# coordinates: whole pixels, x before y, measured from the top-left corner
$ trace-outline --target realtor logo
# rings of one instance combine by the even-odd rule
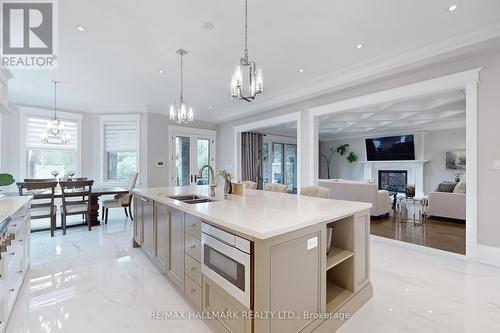
[[[33,0],[29,1],[1,1],[2,37],[2,65],[6,67],[25,68],[55,68],[57,60],[56,52],[56,5],[54,0],[48,0],[42,1]]]

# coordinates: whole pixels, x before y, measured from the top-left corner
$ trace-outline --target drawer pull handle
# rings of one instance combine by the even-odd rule
[[[195,293],[196,291],[196,290],[194,287],[192,290],[191,288],[191,293]]]
[[[8,254],[12,256],[13,256],[17,253],[13,252],[11,253]]]
[[[22,274],[24,272],[21,270],[16,273]]]
[[[196,270],[196,267],[192,266],[194,267],[190,267],[192,268],[189,270],[194,271]]]
[[[14,289],[10,289],[9,292],[14,292],[16,290]]]
[[[197,246],[195,245],[191,245],[190,248],[193,249]]]

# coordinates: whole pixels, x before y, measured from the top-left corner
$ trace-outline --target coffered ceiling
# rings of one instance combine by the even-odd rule
[[[194,106],[196,120],[219,122],[313,95],[336,87],[337,83],[368,75],[370,68],[389,68],[451,51],[455,49],[500,37],[500,0],[456,0],[460,7],[451,13],[447,10],[454,0],[353,0],[347,1],[249,0],[249,55],[264,71],[264,93],[253,103],[230,100],[229,85],[235,63],[242,56],[243,40],[243,0],[72,0],[59,2],[59,66],[57,70],[14,70],[10,88],[10,100],[23,104],[52,106],[52,79],[61,80],[58,104],[64,109],[104,113],[135,111],[167,112],[168,107],[179,95],[179,60],[175,52],[180,46],[190,53],[184,58],[185,80],[185,97]],[[329,130],[345,133],[352,131],[370,131],[383,127],[396,129],[395,116],[401,124],[418,126],[436,121],[423,111],[418,111],[418,120],[413,105],[380,105],[381,114],[371,114],[373,110],[356,110],[356,119],[346,114],[340,119],[329,119]],[[444,106],[427,106],[428,111],[439,110],[440,117],[454,119],[452,104]],[[365,125],[359,126],[362,117]]]
[[[352,136],[410,132],[426,130],[433,130],[465,127],[466,116],[465,111],[465,95],[463,91],[453,91],[437,95],[425,96],[409,100],[375,105],[367,107],[351,109],[322,117],[319,121],[320,125],[319,130],[322,139],[347,137]]]

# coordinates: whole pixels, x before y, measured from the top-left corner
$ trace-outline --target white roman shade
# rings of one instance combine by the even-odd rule
[[[108,152],[133,151],[137,151],[137,121],[114,121],[110,122],[104,122],[104,143],[105,151]]]
[[[78,144],[78,125],[76,120],[65,119],[57,117],[62,121],[65,131],[67,131],[71,137],[69,143],[64,145],[58,144],[44,144],[41,139],[41,134],[47,130],[47,122],[52,118],[37,116],[27,115],[26,118],[26,148],[60,149],[64,149],[77,150]]]

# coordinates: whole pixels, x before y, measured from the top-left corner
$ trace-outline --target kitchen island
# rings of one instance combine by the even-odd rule
[[[210,198],[208,186],[182,187],[136,189],[134,199],[134,247],[142,247],[144,252],[186,296],[193,304],[194,311],[210,321],[215,331],[240,333],[255,332],[332,332],[341,325],[373,295],[369,277],[369,265],[370,204],[310,197],[281,193],[247,190],[245,195],[230,195],[226,200],[222,192]],[[327,256],[327,239],[331,239],[330,251]]]

